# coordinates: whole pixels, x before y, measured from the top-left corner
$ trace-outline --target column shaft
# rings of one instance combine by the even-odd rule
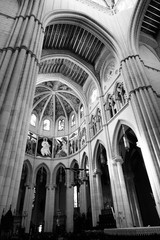
[[[158,108],[158,104],[157,99],[149,82],[146,76],[144,69],[140,60],[138,56],[133,56],[126,59],[122,62],[122,68],[124,71],[124,79],[128,92],[130,96],[130,103],[135,114],[135,116],[140,133],[141,131],[142,145],[141,149],[144,156],[144,161],[154,196],[157,210],[160,217],[160,196],[159,192],[160,184],[160,178],[159,174],[160,168],[160,136],[159,138],[160,132],[159,122],[160,118],[160,112]]]
[[[0,193],[0,213],[2,213],[2,209],[6,206],[8,208],[10,204],[16,206],[16,202],[18,194],[19,183],[20,179],[24,156],[27,133],[29,124],[29,119],[34,93],[36,80],[36,76],[38,72],[38,62],[40,58],[40,54],[42,47],[43,35],[44,35],[41,21],[43,12],[44,0],[40,1],[41,0],[29,1],[22,1],[22,6],[13,26],[14,31],[12,31],[6,46],[3,52],[1,60],[0,81],[1,88],[0,93],[1,110],[0,123],[1,134],[0,139],[0,155],[1,159],[0,168],[0,182],[1,186]]]

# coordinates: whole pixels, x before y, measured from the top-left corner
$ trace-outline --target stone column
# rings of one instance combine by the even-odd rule
[[[25,213],[25,218],[23,218],[22,223],[22,225],[25,229],[25,233],[29,233],[30,228],[30,224],[32,215],[32,205],[34,197],[35,192],[34,188],[35,189],[34,185],[28,185],[30,186],[26,186],[25,199],[24,198],[23,214]]]
[[[16,207],[19,185],[25,152],[25,148],[31,110],[35,87],[37,72],[38,74],[39,63],[42,46],[44,32],[42,24],[42,19],[44,3],[44,0],[22,0],[20,10],[16,18],[12,31],[4,49],[2,49],[0,79],[0,109],[1,113],[0,120],[0,182],[0,215],[1,217],[3,207],[9,207],[11,204],[14,209]]]
[[[122,168],[123,160],[121,156],[116,156],[115,160],[117,167],[116,165],[117,175],[117,181],[119,189],[119,195],[117,199],[118,203],[118,208],[119,208],[117,217],[119,222],[120,227],[133,227],[133,223],[130,209],[128,196],[127,195],[127,191]]]
[[[44,220],[45,222],[44,231],[47,232],[52,232],[53,228],[53,221],[55,205],[55,194],[56,186],[47,186],[46,189],[46,194],[45,211],[45,216]]]
[[[132,173],[128,173],[130,174],[126,176],[127,180],[126,185],[127,183],[128,196],[130,204],[130,206],[132,214],[133,221],[133,225],[137,227],[143,227],[143,222],[141,218],[141,215],[138,201],[135,187],[134,180],[134,175]]]
[[[86,182],[84,182],[80,187],[80,212],[81,214],[84,213],[86,214],[87,212],[87,203],[86,188]]]
[[[132,107],[138,126],[139,130],[141,133],[142,142],[141,143],[141,148],[144,159],[144,161],[150,182],[156,204],[157,211],[160,217],[160,174],[159,176],[160,168],[160,160],[159,162],[160,156],[160,128],[159,124],[160,120],[160,116],[159,105],[157,97],[146,75],[143,64],[140,59],[138,55],[133,56],[126,57],[122,62],[122,71],[124,79],[129,96],[129,101]]]
[[[103,204],[102,186],[101,183],[101,175],[102,173],[100,169],[94,169],[93,176],[94,180],[93,178],[94,184],[94,193],[95,203],[96,201],[94,212],[96,215],[96,222],[97,220],[96,224],[97,226],[97,222],[99,221],[99,216],[101,213],[102,208],[104,207]],[[92,199],[91,200],[92,202]]]
[[[69,232],[73,232],[74,222],[73,223],[74,207],[74,189],[72,185],[71,184],[70,171],[67,171],[66,174],[67,175],[66,178],[66,231]]]

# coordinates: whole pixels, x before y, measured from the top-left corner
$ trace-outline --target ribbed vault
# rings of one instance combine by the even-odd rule
[[[48,117],[52,118],[51,119],[57,121],[58,117],[63,116],[67,118],[68,118],[71,112],[75,112],[78,113],[78,109],[80,104],[80,101],[75,92],[70,88],[66,85],[58,81],[47,81],[49,82],[44,82],[36,86],[36,90],[34,100],[33,107],[33,111],[39,116],[40,122],[43,118]]]
[[[39,74],[60,74],[65,77],[69,79],[80,86],[83,92],[83,87],[89,77],[89,73],[86,71],[84,65],[94,72],[95,65],[97,60],[101,54],[105,46],[102,42],[98,37],[94,35],[80,24],[56,22],[57,23],[51,23],[46,27],[43,45],[41,62],[39,70]],[[69,118],[70,113],[74,111],[74,112],[78,113],[78,110],[81,103],[77,95],[67,84],[63,84],[57,80],[45,82],[37,85],[36,90],[34,101],[33,109],[37,114],[41,120],[48,116],[55,121],[61,116]],[[81,62],[83,66],[81,68]]]

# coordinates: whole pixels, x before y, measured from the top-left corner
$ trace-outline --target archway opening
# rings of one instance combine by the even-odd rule
[[[88,156],[85,156],[84,165],[84,177],[83,181],[84,183],[86,194],[86,213],[85,224],[84,228],[87,229],[91,229],[92,227],[92,219],[91,202],[90,186],[89,173],[89,167]]]
[[[56,184],[55,201],[55,210],[54,223],[56,224],[52,225],[57,228],[55,229],[58,234],[59,234],[64,232],[66,227],[66,185],[65,187],[66,179],[66,174],[64,168],[61,166],[60,166],[57,172],[56,177]]]
[[[44,222],[45,206],[46,192],[46,188],[47,174],[46,170],[43,166],[38,170],[36,178],[36,184],[34,188],[34,196],[32,204],[32,208],[31,225],[31,230],[29,230],[33,233],[40,232],[42,232],[44,228]]]
[[[99,216],[99,225],[100,229],[109,228],[115,228],[116,226],[115,220],[113,214],[113,202],[111,189],[111,185],[109,171],[107,161],[107,156],[106,151],[103,145],[101,144],[99,144],[97,155],[98,163],[98,168],[100,173],[98,179],[99,177],[99,182],[98,186],[99,190],[99,193],[102,198],[102,203],[101,213]]]
[[[160,221],[159,220],[158,214],[156,210],[155,203],[150,183],[146,169],[145,164],[138,142],[137,138],[135,134],[132,129],[125,125],[122,125],[119,134],[119,150],[124,162],[122,166],[124,174],[126,185],[129,200],[134,226],[138,227],[141,226],[154,226],[159,225]]]

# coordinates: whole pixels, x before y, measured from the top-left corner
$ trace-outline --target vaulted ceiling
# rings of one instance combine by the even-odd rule
[[[95,36],[92,33],[85,29],[80,26],[71,24],[59,23],[55,24],[54,24],[47,26],[45,33],[44,43],[43,45],[43,49],[62,50],[66,50],[77,55],[88,63],[94,66],[97,58],[101,52],[104,46],[104,44]]]
[[[158,0],[151,0],[146,12],[144,16],[143,23],[142,21],[141,31],[152,36],[152,37],[156,38],[159,32],[160,28],[160,1]]]
[[[40,120],[42,120],[45,116],[49,117],[53,120],[57,120],[59,116],[63,116],[68,118],[71,112],[75,112],[78,113],[78,109],[81,102],[74,91],[66,85],[58,81],[48,81],[37,85],[34,100],[33,107],[33,111],[38,115]]]
[[[72,80],[78,84],[79,84],[82,88],[85,82],[88,77],[88,73],[85,71],[74,62],[67,59],[60,57],[62,58],[56,57],[58,58],[48,59],[41,61],[41,65],[40,68],[39,73],[43,74],[44,73],[60,73],[64,76],[67,77]]]
[[[69,78],[70,80],[79,85],[82,89],[87,80],[89,76],[88,72],[86,71],[84,67],[80,67],[83,62],[83,66],[87,66],[94,71],[95,66],[96,62],[102,51],[105,45],[94,35],[88,30],[79,25],[75,24],[63,23],[50,24],[50,25],[46,27],[43,45],[42,57],[40,66],[39,71],[40,74],[50,74],[59,73],[65,77]],[[33,109],[39,115],[40,119],[42,119],[47,116],[49,116],[55,120],[60,116],[69,117],[69,114],[73,111],[77,112],[81,102],[78,97],[76,93],[69,87],[57,81],[51,81],[40,84],[37,85],[36,90]],[[78,60],[79,64],[76,64]]]

